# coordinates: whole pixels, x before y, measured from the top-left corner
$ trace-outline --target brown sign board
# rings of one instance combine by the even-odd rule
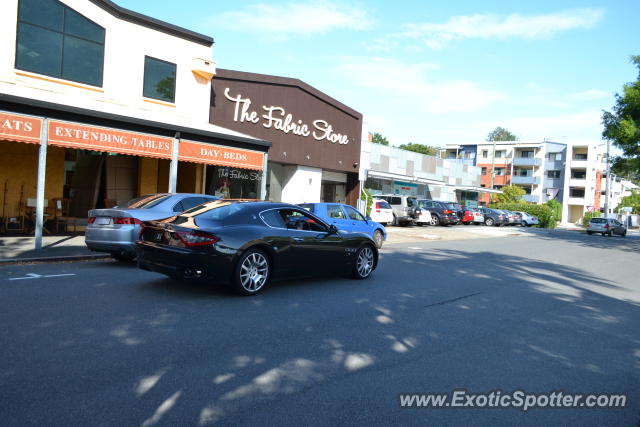
[[[357,173],[360,156],[360,146],[362,127],[362,115],[338,101],[297,79],[219,69],[212,81],[212,93],[210,115],[210,123],[269,141],[273,144],[268,153],[270,161],[314,167],[330,170]]]

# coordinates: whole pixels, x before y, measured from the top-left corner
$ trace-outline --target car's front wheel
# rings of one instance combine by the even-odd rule
[[[373,239],[378,249],[379,249],[382,247],[383,243],[383,235],[381,231],[380,230],[376,230],[373,234]]]
[[[250,249],[242,255],[236,266],[233,279],[233,286],[235,291],[242,295],[254,295],[262,291],[269,280],[271,272],[271,266],[268,256],[262,250],[256,249]]]
[[[356,279],[364,279],[368,278],[371,274],[373,270],[375,260],[373,248],[370,246],[363,246],[358,250],[352,273],[352,277]]]
[[[594,233],[591,231],[587,231],[588,236],[589,235],[592,235]]]

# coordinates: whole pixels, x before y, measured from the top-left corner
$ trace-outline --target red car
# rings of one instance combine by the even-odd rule
[[[464,208],[464,215],[461,221],[463,224],[467,225],[475,223],[483,223],[484,219],[483,214],[475,210],[466,208],[465,210]]]

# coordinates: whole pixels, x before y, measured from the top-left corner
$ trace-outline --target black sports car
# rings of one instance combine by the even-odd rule
[[[136,248],[139,268],[162,273],[178,279],[203,279],[208,282],[232,285],[237,292],[244,295],[251,295],[259,293],[271,279],[333,274],[337,275],[348,274],[357,279],[366,279],[378,265],[378,252],[374,241],[365,234],[343,232],[304,209],[291,204],[257,201],[217,200],[202,204],[169,218],[163,220],[143,222]]]

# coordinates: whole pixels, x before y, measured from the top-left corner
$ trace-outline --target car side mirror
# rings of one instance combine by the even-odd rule
[[[370,216],[366,216],[365,219],[368,221],[372,221],[372,218]]]
[[[329,226],[329,234],[338,234],[338,230],[336,226],[332,224],[330,225]]]

